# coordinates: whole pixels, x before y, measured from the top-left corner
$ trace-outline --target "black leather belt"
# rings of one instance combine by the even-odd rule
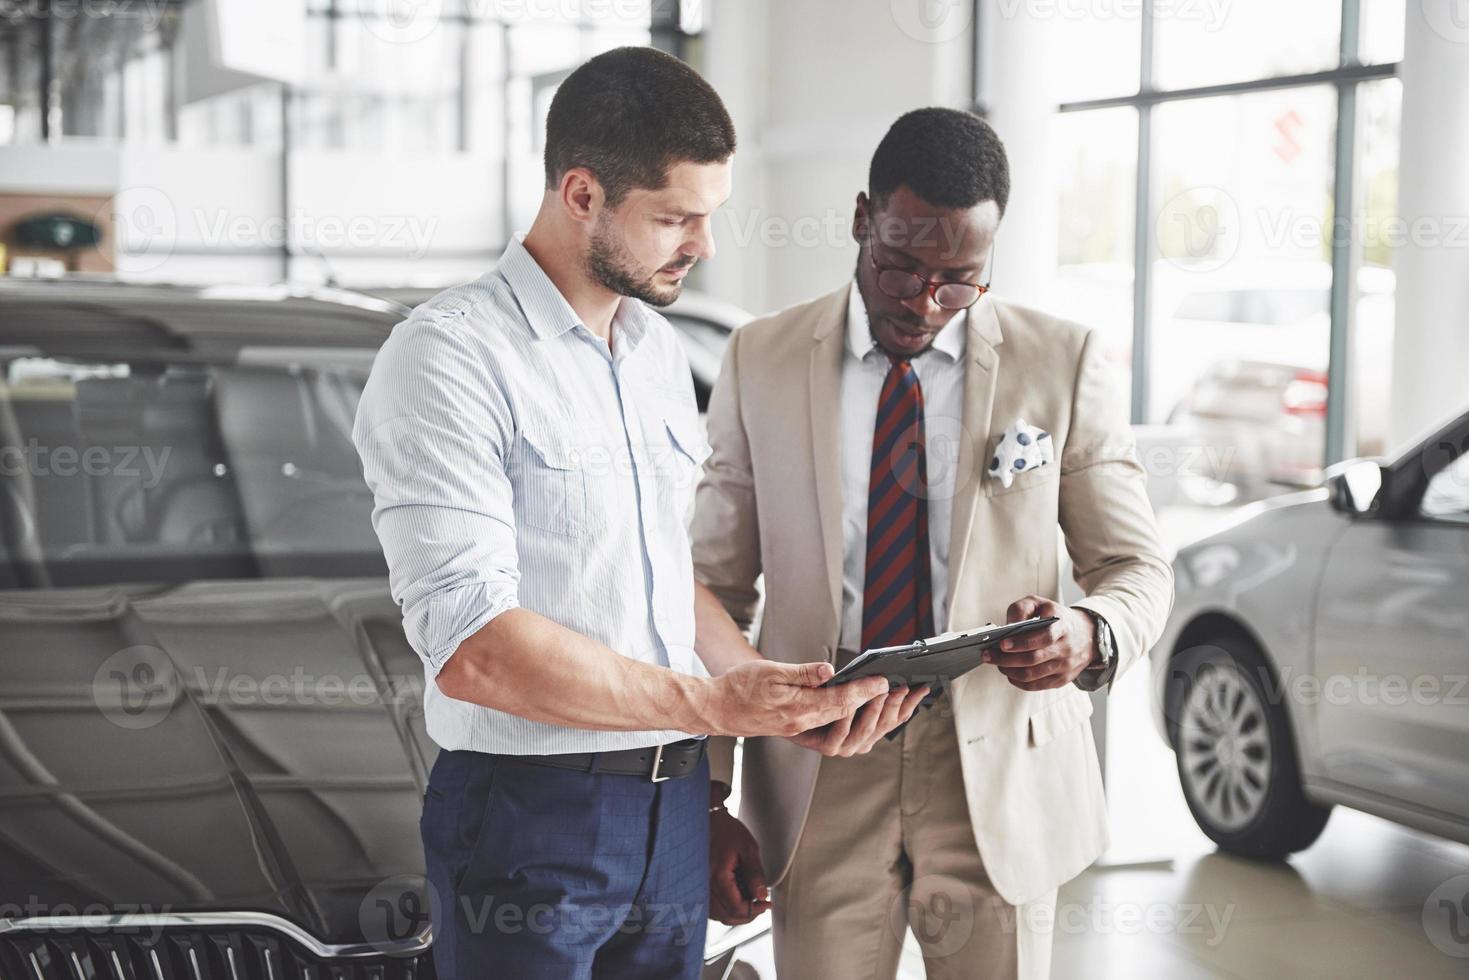
[[[591,773],[605,773],[641,776],[655,783],[686,776],[694,772],[705,753],[707,739],[692,739],[652,746],[606,752],[535,755],[506,755],[501,757],[512,761]]]

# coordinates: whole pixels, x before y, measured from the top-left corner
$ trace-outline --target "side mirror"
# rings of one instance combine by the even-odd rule
[[[1356,459],[1341,463],[1328,471],[1326,482],[1329,494],[1329,501],[1333,509],[1354,518],[1370,513],[1383,484],[1383,469],[1376,460]]]

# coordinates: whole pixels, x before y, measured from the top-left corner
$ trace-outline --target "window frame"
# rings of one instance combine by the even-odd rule
[[[1324,466],[1347,459],[1347,413],[1356,392],[1350,390],[1350,320],[1354,303],[1353,281],[1357,263],[1353,250],[1358,221],[1355,205],[1357,186],[1356,163],[1361,140],[1357,131],[1357,95],[1360,84],[1398,76],[1401,62],[1367,63],[1361,59],[1361,0],[1341,0],[1338,64],[1326,70],[1167,90],[1155,85],[1155,0],[1147,0],[1140,10],[1141,51],[1137,92],[1126,95],[1063,102],[1056,107],[1059,114],[1131,107],[1138,113],[1133,234],[1133,317],[1131,421],[1142,425],[1149,415],[1153,227],[1151,219],[1158,189],[1153,174],[1153,110],[1166,103],[1330,84],[1335,89],[1336,101],[1332,198],[1334,223],[1346,222],[1346,233],[1333,233],[1331,244],[1330,326]],[[982,115],[986,104],[982,83],[983,3],[974,0],[974,38],[971,69],[973,105]]]

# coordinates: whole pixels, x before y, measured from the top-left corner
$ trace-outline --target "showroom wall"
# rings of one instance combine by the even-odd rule
[[[756,312],[768,311],[837,287],[849,276],[857,253],[849,235],[855,194],[866,187],[867,162],[886,129],[901,112],[923,105],[968,106],[972,81],[972,9],[969,3],[932,4],[941,16],[927,26],[903,5],[864,2],[837,4],[743,0],[740,4],[710,3],[700,50],[703,70],[729,106],[739,134],[734,196],[718,224],[718,257],[709,264],[699,285],[718,296]]]

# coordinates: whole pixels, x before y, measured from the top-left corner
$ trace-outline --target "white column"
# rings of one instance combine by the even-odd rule
[[[1399,186],[1399,213],[1408,230],[1407,241],[1396,248],[1396,315],[1389,451],[1400,449],[1430,426],[1464,408],[1469,399],[1469,227],[1469,181],[1464,164],[1469,158],[1469,24],[1451,17],[1454,0],[1426,0],[1408,3],[1403,66]]]
[[[983,96],[988,120],[1004,143],[1011,173],[1011,194],[996,245],[997,295],[1031,306],[1046,308],[1049,288],[1055,276],[1057,249],[1057,204],[1050,137],[1058,101],[1049,82],[1054,73],[1048,70],[1051,34],[1057,27],[1055,19],[1035,12],[1041,5],[985,5],[981,37],[983,48]]]
[[[964,0],[733,0],[705,6],[710,14],[703,44],[705,76],[724,98],[739,132],[734,197],[715,225],[718,254],[702,275],[701,288],[758,313],[813,297],[840,285],[854,267],[856,251],[848,233],[856,194],[865,189],[869,160],[887,127],[906,110],[933,105],[968,106],[973,4]]]

